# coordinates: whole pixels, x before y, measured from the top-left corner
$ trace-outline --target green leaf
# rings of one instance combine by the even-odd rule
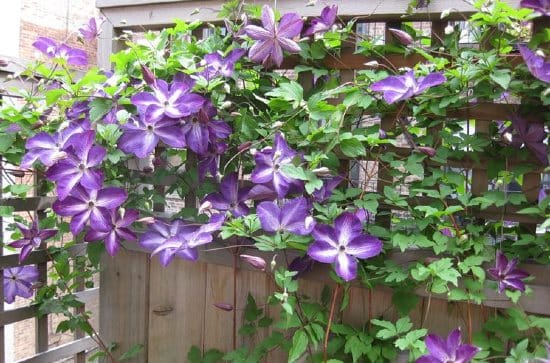
[[[510,83],[511,79],[511,75],[509,70],[505,69],[499,69],[490,75],[491,80],[492,80],[499,85],[504,89],[507,89]]]
[[[366,150],[363,144],[358,140],[354,138],[349,138],[351,139],[346,139],[341,141],[340,144],[340,148],[343,154],[349,157],[355,157],[365,155],[366,151]]]
[[[294,81],[286,83],[282,83],[279,87],[274,89],[271,91],[266,93],[267,97],[268,96],[279,98],[288,101],[292,101],[292,105],[295,109],[300,105],[303,100],[303,89],[301,85]]]
[[[15,138],[13,135],[9,134],[2,134],[0,137],[0,153],[3,153],[7,151],[13,144],[15,140]]]
[[[13,216],[14,211],[14,207],[10,206],[0,206],[0,217],[9,217]]]
[[[107,99],[103,98],[96,98],[91,101],[89,106],[91,111],[89,113],[91,122],[96,122],[102,119],[111,109],[113,104],[112,100]]]
[[[295,362],[305,351],[307,347],[308,343],[308,339],[307,335],[304,330],[297,330],[294,335],[292,341],[292,346],[289,352],[288,363]]]
[[[145,345],[141,344],[134,344],[125,352],[121,355],[119,359],[120,361],[127,360],[137,357],[137,355],[141,352]]]

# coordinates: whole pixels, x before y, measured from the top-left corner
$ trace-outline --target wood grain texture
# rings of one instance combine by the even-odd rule
[[[107,344],[114,342],[118,343],[117,355],[121,354],[135,344],[143,344],[144,348],[132,362],[143,363],[147,362],[148,322],[149,298],[149,256],[145,254],[126,250],[121,250],[115,259],[105,254],[102,259],[101,264],[102,270],[100,276],[100,333]]]
[[[202,334],[204,326],[206,265],[202,263],[197,263],[181,260],[175,260],[169,266],[163,267],[156,259],[151,261],[150,272],[150,290],[147,298],[150,299],[148,316],[149,322],[148,351],[148,362],[174,362],[181,361],[182,357],[186,357],[188,352],[193,345],[202,348],[203,342]]]

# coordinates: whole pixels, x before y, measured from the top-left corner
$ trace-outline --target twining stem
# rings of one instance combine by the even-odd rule
[[[422,329],[427,319],[429,312],[429,308],[430,310],[432,296],[431,291],[428,296],[428,300],[426,308],[426,310],[422,319],[421,323],[421,327]]]
[[[468,299],[467,302],[467,306],[468,324],[468,340],[469,344],[472,344],[472,338],[473,340],[472,334],[473,336],[472,327],[472,321],[471,306],[470,299]]]
[[[332,299],[327,326],[324,339],[323,348],[323,362],[327,362],[328,357],[327,356],[328,341],[331,328],[332,322],[334,315],[335,307],[338,294],[340,287],[338,283],[333,291],[332,298]]]

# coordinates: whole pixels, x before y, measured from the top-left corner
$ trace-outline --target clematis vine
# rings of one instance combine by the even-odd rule
[[[287,231],[299,235],[307,235],[311,233],[315,224],[314,220],[309,214],[308,202],[305,198],[300,197],[286,201],[280,208],[275,202],[268,201],[262,202],[257,206],[257,214],[263,230],[266,232],[274,233]]]
[[[299,45],[292,39],[300,34],[303,26],[303,21],[299,15],[295,13],[288,13],[282,16],[278,25],[275,21],[275,16],[273,10],[265,4],[262,9],[261,20],[263,28],[252,24],[244,27],[245,33],[251,38],[257,41],[249,50],[249,58],[254,62],[261,63],[267,68],[274,64],[280,66],[283,61],[283,51],[285,50],[291,53],[297,53],[301,50]]]
[[[144,158],[153,152],[160,140],[167,145],[176,148],[184,148],[186,145],[184,135],[180,126],[179,121],[170,118],[166,118],[156,121],[146,117],[142,114],[138,119],[132,118],[122,126],[123,133],[117,142],[120,149],[125,152],[133,154],[140,158]]]
[[[67,45],[63,43],[59,44],[52,39],[47,37],[39,37],[32,45],[37,49],[50,58],[58,58],[65,59],[67,63],[72,65],[79,66],[84,66],[88,64],[87,53],[83,50],[72,48]]]
[[[491,268],[487,270],[490,276],[498,282],[498,290],[501,294],[505,289],[525,291],[525,284],[522,280],[528,277],[529,275],[526,271],[516,268],[518,262],[518,258],[513,258],[510,262],[503,252],[497,249],[495,267]]]
[[[188,116],[199,111],[204,102],[204,98],[197,94],[191,92],[191,87],[189,83],[174,81],[170,86],[165,80],[157,79],[151,87],[153,92],[142,92],[132,96],[131,101],[138,109],[143,116],[144,121],[148,123],[154,123],[161,120],[166,117],[176,119]]]
[[[311,233],[315,241],[309,246],[307,254],[314,260],[325,263],[335,263],[335,270],[338,276],[347,281],[353,280],[357,274],[357,258],[364,259],[370,258],[376,256],[382,252],[382,243],[378,238],[362,233],[362,222],[352,213],[348,212],[344,212],[334,220],[334,226],[330,226],[322,224],[317,224]]]
[[[48,239],[56,235],[58,231],[57,229],[46,229],[40,230],[38,219],[34,219],[32,223],[30,228],[20,223],[16,222],[15,224],[22,234],[23,238],[12,242],[8,244],[8,246],[21,249],[19,256],[19,263],[23,262],[28,256],[33,249],[39,248],[42,243]]]
[[[101,33],[101,27],[106,20],[102,17],[97,18],[93,17],[89,19],[88,23],[84,26],[78,29],[82,37],[87,41],[91,41],[98,37]]]
[[[131,224],[135,222],[139,216],[139,211],[131,209],[127,210],[120,208],[120,209],[111,211],[111,221],[109,229],[105,231],[92,229],[88,231],[84,238],[87,241],[104,241],[107,253],[112,256],[116,255],[120,248],[122,241],[135,241],[137,238],[136,234],[129,228]]]
[[[201,63],[205,67],[203,71],[198,74],[209,80],[220,76],[227,77],[231,77],[234,71],[235,67],[235,63],[245,54],[245,50],[240,48],[232,50],[225,58],[218,52],[211,53],[206,55]]]
[[[408,99],[414,96],[421,94],[429,88],[442,84],[446,81],[446,77],[441,73],[435,72],[419,78],[415,79],[414,71],[411,70],[400,76],[390,76],[382,80],[376,82],[371,85],[370,89],[377,92],[383,92],[383,99],[389,104]]]
[[[16,297],[19,296],[25,298],[29,298],[33,296],[34,291],[33,286],[38,280],[39,272],[35,265],[29,265],[27,266],[22,266],[3,269],[3,277],[4,301],[10,304],[14,302]]]
[[[481,349],[475,346],[466,344],[462,344],[461,333],[459,329],[454,329],[449,335],[446,340],[436,335],[431,334],[426,337],[425,342],[429,354],[421,356],[416,362],[419,363],[469,363],[473,358]]]
[[[84,132],[90,129],[91,125],[87,120],[79,123],[75,122],[70,123],[67,127],[51,135],[45,132],[41,132],[28,139],[25,146],[27,151],[22,160],[21,167],[26,168],[30,168],[38,159],[44,166],[51,166],[58,161],[66,157],[67,155],[66,149],[71,145],[72,138],[73,136]]]
[[[521,54],[531,74],[536,78],[546,83],[550,83],[550,61],[547,61],[544,56],[538,54],[527,47],[526,45],[520,44],[518,47]]]
[[[106,150],[100,146],[94,145],[95,135],[95,131],[87,131],[78,135],[78,142],[74,142],[69,148],[68,157],[56,163],[47,170],[46,177],[50,180],[57,182],[57,191],[58,197],[62,200],[66,198],[74,187],[79,183],[84,187],[88,189],[100,189],[103,181],[103,172],[97,169],[103,160],[106,154]]]
[[[210,203],[212,208],[220,212],[230,212],[235,217],[240,217],[248,214],[249,209],[245,202],[246,202],[250,188],[246,187],[239,188],[238,174],[234,172],[223,177],[220,186],[220,192],[208,194],[202,203]]]
[[[521,7],[533,9],[535,11],[545,16],[550,16],[550,0],[521,0],[520,5]]]
[[[320,33],[324,33],[330,30],[335,23],[338,10],[338,5],[330,5],[332,6],[327,6],[322,9],[320,16],[311,20],[310,25],[304,32],[304,36],[310,36],[314,34]]]
[[[104,231],[112,231],[112,211],[121,205],[127,199],[127,193],[122,189],[114,187],[108,187],[98,190],[88,190],[81,186],[77,186],[71,192],[69,196],[62,200],[57,200],[53,205],[53,209],[56,214],[65,217],[71,217],[70,228],[71,232],[75,235],[82,231],[89,221],[91,230]]]
[[[297,152],[290,148],[281,133],[277,133],[274,139],[273,148],[267,147],[255,154],[256,168],[252,171],[251,178],[252,182],[258,184],[272,183],[273,187],[279,198],[285,197],[293,184],[301,184],[301,182],[284,174],[281,168],[285,165],[292,165],[295,158],[299,157]]]

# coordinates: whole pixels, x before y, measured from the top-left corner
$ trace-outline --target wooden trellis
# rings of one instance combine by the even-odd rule
[[[191,346],[196,345],[203,349],[216,348],[226,352],[234,347],[235,320],[240,324],[247,294],[251,293],[258,301],[262,301],[277,288],[266,274],[250,270],[250,266],[240,263],[231,251],[202,252],[199,263],[175,260],[166,269],[135,245],[131,244],[115,258],[107,257],[103,260],[100,331],[107,341],[117,341],[122,351],[137,343],[143,344],[145,348],[137,358],[136,362],[183,362]],[[96,0],[97,5],[108,20],[105,24],[99,51],[99,64],[105,68],[110,68],[109,55],[123,48],[121,42],[113,40],[125,30],[144,31],[170,26],[174,18],[218,23],[217,14],[224,2],[219,0],[200,1],[166,0]],[[355,1],[342,0],[329,2],[339,5],[339,17],[345,19],[358,18],[357,24],[378,22],[385,24],[385,29],[399,27],[408,4],[409,0],[377,1]],[[462,317],[466,310],[466,303],[448,303],[445,296],[432,295],[429,299],[426,291],[417,290],[423,301],[411,314],[412,320],[419,325],[429,300],[431,314],[423,324],[435,332],[446,333],[453,327],[464,325]],[[350,304],[343,317],[344,322],[360,322],[375,316],[394,317],[395,312],[386,310],[391,303],[392,292],[384,289],[367,290],[355,285],[351,291]],[[448,21],[460,20],[475,10],[465,1],[439,0],[430,2],[429,7],[417,9],[406,21],[421,21],[431,23],[431,38],[434,43],[439,42]],[[417,56],[388,55],[385,60],[354,54],[355,48],[343,49],[340,58],[328,58],[323,62],[327,68],[339,70],[340,84],[354,80],[356,70],[366,69],[365,63],[374,60],[383,63],[388,61],[398,67],[412,66],[424,60]],[[462,109],[449,111],[447,117],[475,121],[475,134],[487,134],[489,125],[494,120],[507,119],[516,106],[503,104],[479,103]],[[546,302],[550,300],[550,278],[541,266],[526,266],[536,277],[531,285],[534,291],[535,298],[521,301],[527,311],[549,315],[550,311]],[[449,161],[448,166],[472,170],[472,194],[479,195],[488,189],[487,159],[477,160],[466,155],[463,159]],[[539,220],[516,213],[518,207],[506,205],[472,212],[479,218],[498,219],[505,215],[505,219],[535,225]],[[506,299],[490,291],[486,291],[488,298],[483,306],[472,306],[474,329],[478,328],[493,309],[509,306]],[[330,284],[325,267],[318,268],[306,276],[300,288],[301,293],[318,298],[324,284]],[[317,16],[325,3],[305,7],[306,1],[277,0],[277,9],[282,13],[294,11],[304,16]],[[540,170],[536,170],[524,176],[523,190],[530,203],[536,200],[540,182]],[[390,256],[399,263],[418,261],[430,256],[421,250]],[[379,164],[377,189],[380,193],[390,178],[383,164]],[[213,303],[236,302],[237,316],[215,308]],[[306,94],[313,84],[312,74],[300,73],[299,80]],[[284,362],[286,357],[279,352],[271,352],[266,362]],[[381,119],[381,129],[393,128],[395,120],[389,115]],[[386,148],[401,156],[408,156],[412,149],[401,147]],[[291,56],[286,58],[282,68],[290,69],[297,61]],[[440,20],[440,14],[451,7],[454,11],[444,20]],[[236,345],[255,343],[238,336]],[[522,61],[516,56],[511,56],[509,62],[516,65]],[[189,196],[186,201],[188,206],[194,204],[195,196]],[[427,203],[427,197],[416,197],[418,203]],[[271,260],[274,254],[263,254],[267,261]],[[255,4],[273,3],[266,1],[248,1]],[[277,263],[285,264],[284,258],[277,256]],[[520,1],[507,1],[511,5],[517,7]],[[376,221],[389,225],[390,219]],[[278,311],[266,307],[274,316]],[[512,164],[526,161],[508,160]],[[345,163],[347,169],[354,163]]]

